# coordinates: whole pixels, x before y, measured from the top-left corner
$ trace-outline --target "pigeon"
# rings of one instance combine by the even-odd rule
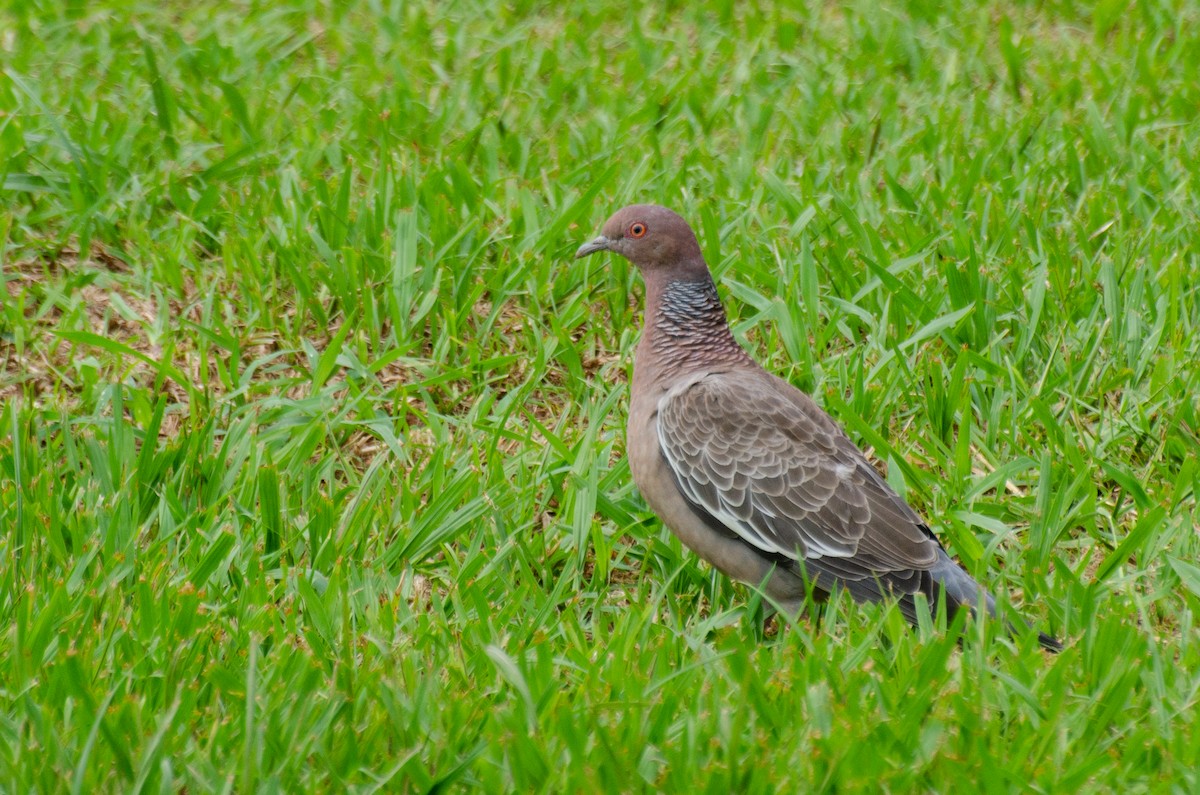
[[[893,599],[908,622],[918,623],[918,593],[933,610],[944,599],[948,616],[963,608],[996,614],[995,599],[955,562],[919,515],[889,486],[842,428],[805,393],[762,368],[733,337],[715,284],[692,229],[682,217],[661,205],[637,204],[620,209],[605,223],[601,235],[577,249],[576,259],[606,251],[623,256],[640,270],[647,289],[644,327],[635,354],[627,435],[627,453],[633,480],[650,507],[686,546],[728,577],[761,588],[772,602],[795,615],[803,610],[809,587],[818,599],[840,588],[861,603]],[[1062,649],[1057,639],[1039,632],[1040,645],[1053,652]]]

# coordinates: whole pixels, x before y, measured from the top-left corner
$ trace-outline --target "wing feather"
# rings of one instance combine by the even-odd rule
[[[781,391],[774,381],[722,373],[711,373],[689,380],[667,393],[659,403],[657,427],[662,454],[686,499],[757,550],[798,562],[822,589],[844,586],[858,599],[876,600],[887,590],[902,595],[929,588],[929,571],[939,560],[940,545],[908,505],[895,494],[843,432],[814,404],[808,405]]]

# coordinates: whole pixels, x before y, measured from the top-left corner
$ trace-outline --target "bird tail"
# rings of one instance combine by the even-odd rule
[[[929,571],[935,585],[949,600],[949,605],[965,605],[974,609],[980,604],[981,598],[990,617],[997,617],[997,608],[994,598],[980,587],[971,576],[950,558],[944,550],[939,550],[939,559]],[[1062,643],[1052,636],[1039,632],[1038,638],[1040,647],[1055,654],[1063,649]],[[1012,620],[1006,621],[1010,635],[1016,635],[1029,627],[1018,617],[1015,624]]]
[[[1063,643],[1054,637],[1045,633],[1039,632],[1038,637],[1039,643],[1043,649],[1053,653],[1057,653],[1063,651]]]

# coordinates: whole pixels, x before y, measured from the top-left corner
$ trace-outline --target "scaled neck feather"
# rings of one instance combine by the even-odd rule
[[[658,363],[661,374],[666,375],[725,364],[742,364],[750,361],[748,355],[734,339],[728,327],[726,314],[706,267],[700,274],[689,273],[681,277],[665,275],[647,280],[647,310],[642,344]]]

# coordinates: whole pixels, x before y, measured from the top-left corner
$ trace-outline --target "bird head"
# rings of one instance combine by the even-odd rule
[[[644,272],[661,269],[690,269],[698,266],[707,271],[698,242],[692,230],[685,220],[673,211],[659,205],[639,204],[625,207],[610,217],[603,227],[601,235],[579,247],[575,256],[581,258],[600,251],[610,251],[623,256]]]

